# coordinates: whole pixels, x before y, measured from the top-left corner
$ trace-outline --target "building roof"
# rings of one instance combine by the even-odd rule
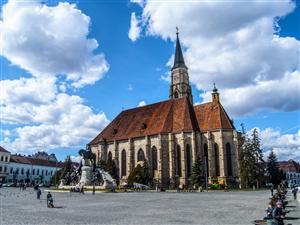
[[[293,172],[300,173],[300,164],[296,162],[295,161],[290,159],[291,160],[286,161],[282,161],[278,162],[278,165],[279,169],[285,172]]]
[[[64,163],[60,162],[51,161],[42,159],[34,158],[25,156],[17,155],[11,155],[10,160],[10,162],[18,163],[23,164],[37,165],[51,167],[63,167]]]
[[[182,98],[173,99],[123,111],[100,133],[89,143],[92,145],[104,141],[127,140],[125,139],[140,137],[162,133],[176,133],[184,131],[205,131],[217,129],[234,129],[234,128],[229,118],[220,103],[216,104],[209,103],[200,105],[193,107],[190,103],[187,97]]]
[[[0,152],[11,153],[5,149],[1,146],[0,147]]]
[[[210,103],[201,104],[194,107],[195,112],[200,129],[202,132],[207,131],[219,129],[235,129],[230,119],[222,105],[219,103],[208,102]]]

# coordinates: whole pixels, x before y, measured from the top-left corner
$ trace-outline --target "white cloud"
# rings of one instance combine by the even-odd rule
[[[225,107],[237,116],[252,112],[262,108],[266,108],[283,111],[292,111],[300,108],[298,98],[290,98],[293,92],[296,96],[299,92],[299,41],[292,37],[279,37],[277,33],[279,28],[274,18],[284,17],[295,9],[295,3],[289,0],[273,2],[249,1],[226,1],[222,2],[218,1],[191,2],[187,5],[179,1],[147,1],[144,6],[142,16],[143,20],[140,24],[141,29],[145,30],[146,35],[159,36],[166,40],[168,39],[175,40],[175,25],[179,26],[180,38],[184,51],[186,63],[189,68],[190,81],[200,90],[211,91],[214,80],[220,88]],[[278,91],[263,88],[273,88],[284,81],[286,87],[278,87]],[[275,96],[275,101],[267,101]],[[233,102],[229,102],[230,98],[233,98]],[[172,55],[168,61],[172,61]]]
[[[141,107],[146,105],[146,102],[145,101],[141,101],[138,103],[138,107]]]
[[[82,157],[80,156],[75,156],[71,155],[70,158],[72,162],[80,163],[82,161]]]
[[[260,81],[254,84],[248,86],[237,88],[220,90],[221,94],[221,101],[225,106],[230,115],[235,116],[249,114],[255,112],[259,109],[270,109],[276,111],[291,111],[296,110],[300,108],[300,75],[299,70],[291,73],[287,73],[280,79],[265,81]],[[211,93],[207,92],[201,95],[205,101],[211,101]]]
[[[128,91],[132,91],[133,89],[132,85],[130,84],[129,84],[127,89]]]
[[[139,21],[136,16],[135,12],[134,11],[131,15],[130,30],[129,28],[128,36],[131,40],[132,41],[134,42],[140,37],[141,29],[139,26]]]
[[[77,9],[75,4],[64,3],[60,3],[56,6],[48,6],[37,1],[28,2],[24,3],[11,0],[2,7],[2,19],[0,22],[2,28],[0,32],[1,37],[2,55],[15,64],[30,72],[36,77],[40,77],[61,75],[65,75],[67,80],[71,82],[74,87],[78,88],[88,84],[92,84],[103,77],[109,67],[103,54],[96,54],[92,53],[99,47],[97,40],[87,38],[89,32],[90,18]]]
[[[36,105],[31,105],[31,110],[30,114],[31,124],[19,127],[14,130],[14,134],[17,138],[10,138],[10,136],[0,142],[4,146],[12,152],[17,152],[30,153],[37,150],[44,149],[67,148],[74,147],[87,143],[99,133],[109,122],[103,112],[96,114],[91,110],[91,108],[83,104],[83,99],[78,96],[71,96],[60,92],[51,103]],[[22,121],[19,117],[19,123],[25,124],[29,121]],[[24,106],[15,106],[18,110]]]
[[[60,3],[56,6],[48,6],[37,1],[24,2],[14,1],[9,1],[2,7],[1,28],[1,37],[2,55],[12,63],[28,71],[32,76],[28,78],[23,77],[13,80],[0,80],[1,94],[0,110],[1,114],[1,124],[14,124],[10,130],[1,131],[0,145],[15,153],[31,153],[38,150],[79,147],[86,144],[100,132],[109,122],[104,112],[95,113],[84,101],[80,96],[67,94],[71,84],[75,89],[93,83],[102,78],[108,67],[103,54],[93,54],[98,47],[98,41],[87,37],[89,33],[90,18],[82,13],[74,4]]]
[[[130,0],[131,3],[133,3],[137,4],[142,7],[145,5],[145,0]]]
[[[300,130],[293,134],[290,133],[288,134],[281,133],[280,130],[278,130],[271,128],[267,128],[263,130],[257,129],[260,131],[260,135],[262,144],[262,147],[266,150],[265,155],[265,157],[267,157],[272,149],[277,155],[280,161],[281,160],[287,160],[289,159],[300,160]]]

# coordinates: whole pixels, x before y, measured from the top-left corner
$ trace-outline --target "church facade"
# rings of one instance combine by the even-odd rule
[[[153,183],[157,182],[166,187],[172,187],[180,185],[189,185],[192,171],[192,167],[197,157],[200,157],[206,168],[206,172],[209,182],[224,184],[238,184],[239,176],[238,153],[238,135],[232,122],[220,102],[220,96],[215,86],[212,92],[212,98],[211,102],[193,106],[193,101],[192,90],[189,81],[188,69],[185,63],[180,44],[179,38],[177,32],[177,37],[174,64],[171,70],[171,79],[169,100],[156,103],[123,111],[100,133],[89,143],[92,151],[96,154],[98,162],[110,158],[114,160],[118,168],[120,180],[125,182],[131,171],[140,163],[146,160],[149,164],[150,172],[153,178]]]

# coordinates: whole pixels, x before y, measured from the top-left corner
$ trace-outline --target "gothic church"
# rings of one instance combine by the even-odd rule
[[[192,90],[189,81],[188,69],[185,63],[180,44],[179,38],[177,32],[177,37],[174,64],[171,70],[171,80],[169,100],[156,103],[123,111],[99,134],[89,143],[92,150],[96,155],[98,161],[105,160],[109,157],[115,161],[119,171],[119,175],[121,182],[125,182],[131,171],[141,162],[145,160],[149,163],[150,172],[153,177],[153,183],[157,182],[166,187],[172,187],[180,185],[189,185],[190,178],[193,164],[196,158],[200,157],[205,164],[209,182],[224,184],[237,184],[239,176],[238,159],[238,153],[237,149],[238,145],[237,132],[234,127],[232,122],[220,102],[220,96],[215,86],[212,92],[212,98],[211,102],[193,106],[193,101]]]

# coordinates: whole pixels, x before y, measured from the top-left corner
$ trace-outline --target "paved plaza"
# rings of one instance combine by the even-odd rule
[[[97,224],[143,224],[199,224],[208,225],[239,224],[244,225],[249,224],[256,219],[260,219],[264,216],[264,212],[269,196],[269,191],[251,191],[247,192],[241,191],[226,192],[180,193],[133,192],[123,193],[97,193],[94,195],[87,193],[83,195],[78,193],[53,193],[54,201],[56,208],[51,209],[46,207],[46,192],[43,192],[41,201],[36,199],[36,194],[31,188],[21,192],[18,188],[2,188],[0,205],[1,213],[0,225],[21,224],[39,225],[48,224],[63,225],[68,224],[72,225]],[[290,213],[291,224],[300,224],[299,219],[295,216],[299,211],[299,203],[293,200],[289,205],[289,210],[295,211]]]

